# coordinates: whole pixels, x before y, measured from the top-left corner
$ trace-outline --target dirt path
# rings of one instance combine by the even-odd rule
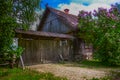
[[[101,77],[105,76],[106,72],[97,70],[84,68],[76,67],[69,67],[57,64],[41,64],[39,65],[35,65],[27,67],[29,68],[37,71],[44,72],[50,72],[57,76],[66,77],[69,79],[67,80],[85,80],[87,79],[85,78],[90,79],[94,77],[98,78]]]

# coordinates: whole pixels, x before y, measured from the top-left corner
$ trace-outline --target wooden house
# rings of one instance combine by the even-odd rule
[[[16,30],[16,34],[19,39],[19,45],[25,48],[25,50],[22,56],[23,56],[23,58],[25,65],[29,65],[43,63],[53,62],[66,61],[80,60],[90,58],[88,57],[92,55],[92,47],[88,45],[85,44],[84,41],[77,36],[78,32],[78,17],[74,15],[70,14],[69,15],[68,9],[64,12],[54,9],[50,7],[46,7],[46,9],[41,20],[39,25],[36,31],[29,30],[27,31],[20,30]]]

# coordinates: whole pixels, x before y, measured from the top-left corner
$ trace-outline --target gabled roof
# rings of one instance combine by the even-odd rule
[[[51,39],[57,38],[64,39],[74,39],[74,37],[70,35],[64,34],[54,33],[48,32],[34,31],[30,30],[26,31],[22,30],[15,30],[16,34],[16,35],[18,38],[20,33],[20,37],[23,38],[37,39],[42,38],[40,39],[47,38],[45,39],[50,38],[48,39],[52,38]]]
[[[76,30],[78,27],[78,17],[74,15],[70,14],[66,14],[65,12],[58,10],[55,9],[50,7],[46,7],[46,9],[44,13],[41,21],[39,25],[38,30],[39,32],[43,27],[44,23],[48,16],[50,12],[51,12],[57,15],[59,19],[65,23],[74,30]]]

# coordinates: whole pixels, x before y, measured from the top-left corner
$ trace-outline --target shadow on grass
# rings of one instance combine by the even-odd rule
[[[96,60],[83,60],[85,61],[75,62],[73,65],[75,66],[87,68],[97,68],[95,69],[100,68],[109,68],[116,69],[120,69],[120,65],[115,66],[111,66],[108,64],[106,64]]]

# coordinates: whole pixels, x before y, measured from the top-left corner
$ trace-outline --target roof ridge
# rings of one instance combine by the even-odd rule
[[[79,17],[73,14],[67,14],[64,12],[60,10],[47,6],[48,10],[49,9],[52,11],[53,10],[55,10],[63,13],[67,15],[73,16],[78,18]],[[51,10],[51,9],[52,9],[52,10]]]
[[[78,23],[78,16],[71,14],[66,14],[65,12],[55,9],[51,7],[47,7],[47,9],[59,16],[61,16],[59,17],[63,20],[74,29],[77,29]]]

